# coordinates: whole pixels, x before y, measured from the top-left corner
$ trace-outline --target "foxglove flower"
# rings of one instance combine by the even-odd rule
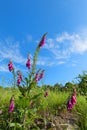
[[[39,69],[36,74],[35,77],[36,83],[38,81],[39,75],[41,69]]]
[[[20,85],[21,81],[21,79],[19,77],[17,80],[17,85]]]
[[[26,65],[27,68],[30,69],[30,64],[31,66],[30,61],[30,55],[29,53],[28,58]]]
[[[39,76],[38,80],[41,80],[43,78],[44,74],[45,69],[44,71],[43,69]]]
[[[22,75],[19,75],[17,81],[17,85],[21,85],[20,84],[22,80]]]
[[[15,105],[14,102],[14,96],[12,96],[10,100],[9,113],[12,113],[14,110]]]
[[[75,105],[76,103],[76,93],[74,93],[71,99],[72,105]]]
[[[17,73],[18,77],[17,82],[18,87],[19,86],[22,80],[22,74],[20,70],[18,70]]]
[[[48,95],[48,91],[46,91],[44,95],[44,97],[47,97]]]
[[[42,47],[44,45],[47,33],[45,33],[42,38],[39,44],[39,47]]]
[[[11,73],[14,69],[14,67],[12,61],[10,59],[10,63],[8,64],[8,68]]]
[[[35,80],[37,83],[38,79],[38,72],[35,77]]]
[[[68,111],[72,110],[73,105],[72,104],[71,99],[69,99],[67,105],[67,109]]]
[[[74,91],[72,97],[68,100],[67,109],[68,110],[70,111],[76,103],[77,102],[76,99],[76,89],[74,87]]]

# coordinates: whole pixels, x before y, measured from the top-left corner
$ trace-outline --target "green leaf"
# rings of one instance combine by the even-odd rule
[[[36,100],[42,93],[40,93],[38,94],[33,96],[32,99],[32,100]]]
[[[16,124],[17,128],[21,128],[23,126],[21,124],[17,123]]]
[[[10,123],[9,126],[11,127],[15,127],[16,125],[17,128],[21,128],[23,126],[21,124],[17,123]]]
[[[10,123],[9,125],[10,127],[14,127],[15,125],[15,123]]]
[[[19,90],[23,96],[25,96],[26,90],[26,88],[24,87],[19,86],[19,88],[18,86]]]

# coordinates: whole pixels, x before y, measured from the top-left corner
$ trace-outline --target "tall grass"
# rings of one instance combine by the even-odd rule
[[[69,93],[61,92],[57,92],[49,91],[48,96],[46,97],[43,96],[41,99],[41,100],[40,104],[41,108],[40,107],[41,111],[49,111],[51,113],[58,114],[58,111],[64,110],[66,107],[67,100],[69,95]]]
[[[75,109],[77,113],[79,116],[79,124],[77,125],[79,125],[81,130],[87,130],[87,101],[85,96],[83,96],[79,95],[77,98],[77,103],[75,107]]]
[[[32,97],[32,95],[34,93],[41,94],[39,97],[39,98],[34,99],[33,101],[36,100],[38,101],[33,102],[34,107],[32,107],[28,109],[33,109],[34,112],[32,113],[29,112],[29,114],[26,120],[28,121],[26,122],[30,124],[34,118],[35,120],[34,116],[38,118],[41,117],[39,118],[44,118],[45,116],[45,119],[51,118],[51,115],[58,115],[60,111],[61,112],[65,112],[67,111],[66,106],[69,95],[70,95],[69,92],[54,92],[49,90],[48,92],[48,96],[46,97],[44,97],[44,95],[45,91],[41,88],[36,88],[33,92],[33,93],[32,94],[32,91],[30,96]],[[0,115],[1,120],[2,119],[4,119],[0,121],[1,124],[3,122],[6,126],[5,120],[6,122],[7,115],[6,113],[8,112],[9,102],[10,98],[13,94],[14,92],[15,99],[15,110],[14,115],[15,117],[15,112],[21,113],[20,114],[20,120],[21,118],[23,109],[20,109],[24,107],[24,109],[26,104],[27,106],[30,102],[29,101],[24,99],[23,97],[23,99],[19,99],[18,96],[20,96],[20,91],[19,93],[18,89],[15,89],[13,93],[13,88],[0,88],[0,110],[4,111],[3,115]],[[77,98],[77,102],[75,106],[73,108],[72,113],[77,114],[79,118],[78,119],[78,126],[79,126],[81,130],[86,130],[87,128],[87,101],[85,96],[78,95]],[[32,120],[29,120],[29,116],[30,118]],[[17,117],[16,115],[15,120]],[[33,117],[32,115],[33,113]],[[4,120],[4,122],[2,121]]]
[[[20,94],[21,93],[17,90],[19,89],[7,88],[0,88],[0,106],[1,108],[2,104],[8,104],[12,95],[16,96],[15,97],[15,101],[17,99]]]

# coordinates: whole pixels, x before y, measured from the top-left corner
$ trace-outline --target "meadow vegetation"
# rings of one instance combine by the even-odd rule
[[[44,70],[40,69],[36,70],[36,66],[38,55],[38,54],[40,50],[44,44],[47,33],[45,33],[41,39],[38,45],[34,54],[33,61],[31,65],[30,55],[29,53],[26,65],[26,66],[28,70],[28,74],[25,78],[20,70],[16,71],[15,70],[12,60],[9,62],[8,67],[9,71],[13,74],[14,85],[11,87],[4,88],[2,85],[0,88],[0,130],[70,130],[68,129],[77,130],[87,130],[87,76],[86,72],[82,72],[84,73],[80,75],[77,78],[78,83],[74,83],[68,82],[63,86],[63,85],[57,83],[53,86],[49,85],[46,85],[38,86],[38,82],[43,78],[44,74]],[[68,128],[71,126],[68,124],[72,124],[72,128]]]

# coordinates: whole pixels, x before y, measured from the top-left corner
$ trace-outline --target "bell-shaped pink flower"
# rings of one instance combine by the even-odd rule
[[[30,64],[31,66],[30,61],[30,55],[29,53],[28,58],[26,65],[27,68],[30,69]]]
[[[17,80],[17,85],[20,85],[21,81],[21,79],[19,77]]]
[[[8,65],[8,68],[11,73],[14,69],[14,67],[12,62],[11,59]]]
[[[22,80],[22,75],[20,75],[19,77],[18,75],[17,84],[17,85],[21,85],[20,84]]]
[[[48,91],[46,91],[44,95],[44,97],[47,97],[48,95]]]
[[[18,70],[17,73],[18,77],[17,82],[18,87],[19,86],[22,80],[22,74],[20,70]]]
[[[39,77],[39,74],[41,69],[39,69],[36,73],[35,78],[36,83],[37,82]]]
[[[42,38],[39,44],[39,47],[42,47],[44,45],[47,33],[45,33]]]
[[[77,101],[76,100],[76,94],[74,93],[71,99],[72,105],[75,105]]]
[[[39,76],[38,80],[41,80],[43,78],[44,74],[45,69],[44,71],[43,69]]]
[[[12,96],[10,100],[10,102],[9,111],[7,112],[12,113],[14,110],[15,105],[14,102],[14,96]]]
[[[67,106],[67,110],[69,110],[70,111],[76,103],[77,102],[76,99],[76,89],[74,87],[74,91],[73,94],[69,100],[68,101]]]
[[[71,99],[69,99],[67,105],[67,109],[68,111],[72,110],[73,105],[72,104]]]
[[[38,73],[36,73],[35,80],[37,83],[38,79]]]

